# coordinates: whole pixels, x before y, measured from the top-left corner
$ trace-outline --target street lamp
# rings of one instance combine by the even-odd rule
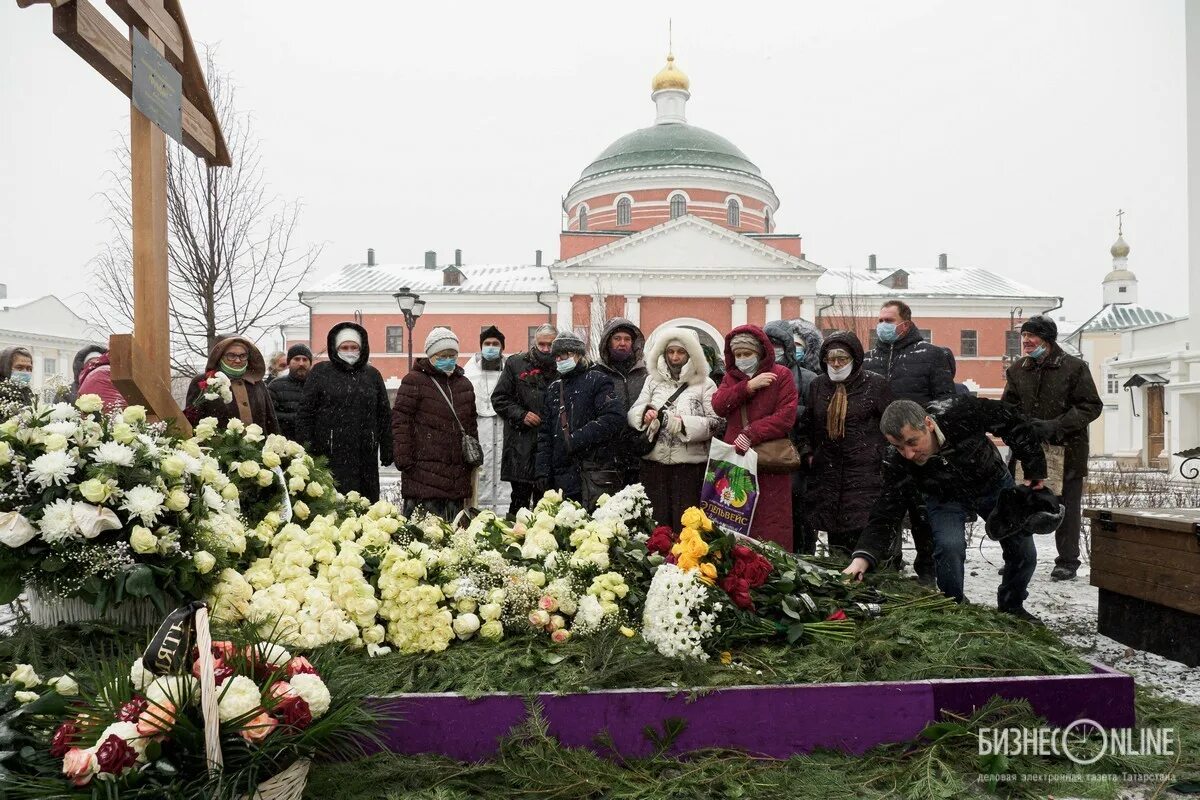
[[[400,291],[393,295],[404,316],[407,332],[408,370],[411,371],[413,366],[413,330],[417,320],[424,312],[426,301],[420,298],[418,294],[411,292],[409,287],[401,287]]]
[[[1005,351],[1003,361],[1006,365],[1010,364],[1016,361],[1019,355],[1020,349],[1019,342],[1016,347],[1016,353],[1011,352],[1009,342],[1012,332],[1017,329],[1016,320],[1023,317],[1023,307],[1010,307],[1010,325],[1008,334],[1006,334]]]

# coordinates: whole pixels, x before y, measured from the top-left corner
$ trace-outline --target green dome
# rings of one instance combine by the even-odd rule
[[[682,123],[666,123],[637,130],[618,139],[598,156],[581,174],[581,179],[615,171],[644,168],[674,166],[699,166],[741,172],[761,178],[760,170],[734,145],[726,139],[705,129]]]

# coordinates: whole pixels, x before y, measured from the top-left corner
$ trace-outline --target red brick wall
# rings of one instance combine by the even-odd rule
[[[747,323],[763,327],[766,322],[766,302],[765,298],[759,297],[751,297],[746,300],[747,310]]]
[[[560,233],[560,260],[565,260],[608,243],[624,238],[622,235],[583,234],[564,231]]]
[[[803,253],[802,246],[802,239],[798,237],[757,237],[755,241],[781,250],[797,257],[801,257]]]
[[[725,204],[731,193],[680,186],[673,189],[653,189],[604,194],[584,199],[570,208],[568,230],[578,231],[578,211],[581,204],[588,206],[588,230],[608,230],[613,229],[639,231],[669,220],[669,206],[665,205],[673,192],[683,190],[690,201],[688,208],[689,213],[727,227],[728,218]],[[740,224],[735,230],[753,233],[764,233],[764,227],[761,215],[765,204],[759,200],[736,194],[741,204]],[[617,226],[615,203],[620,195],[628,195],[632,198],[631,223],[625,226]],[[693,207],[693,203],[718,203],[721,208]],[[758,214],[747,214],[749,210]]]
[[[712,298],[699,298],[683,300],[676,298],[642,296],[640,303],[640,327],[647,336],[658,327],[669,320],[681,317],[689,317],[706,321],[722,333],[730,330],[731,312],[731,303],[730,299]]]
[[[801,309],[803,304],[801,298],[792,298],[784,297],[781,302],[782,318],[788,320],[795,319],[802,316]]]

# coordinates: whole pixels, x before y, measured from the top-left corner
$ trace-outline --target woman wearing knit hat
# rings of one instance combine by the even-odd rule
[[[380,372],[368,362],[370,352],[366,330],[353,322],[341,322],[331,328],[326,340],[329,359],[312,367],[303,382],[302,400],[296,419],[296,435],[313,456],[326,456],[339,490],[345,493],[355,491],[375,502],[380,497],[379,466],[392,463],[389,407],[386,386]],[[288,352],[292,359],[290,365],[311,351],[294,347]],[[291,375],[272,383],[271,390],[281,383],[291,379]]]
[[[484,461],[476,473],[474,505],[480,509],[491,510],[501,516],[507,514],[509,502],[509,485],[501,478],[501,466],[504,435],[503,420],[493,407],[492,394],[500,381],[506,359],[503,353],[505,336],[495,325],[486,328],[479,334],[480,352],[470,358],[464,368],[464,375],[472,384],[474,390],[480,443]]]
[[[572,332],[563,331],[553,340],[552,349],[557,377],[546,390],[543,422],[538,428],[536,471],[538,482],[542,487],[562,490],[564,496],[582,503],[592,510],[601,494],[619,491],[624,485],[624,471],[613,446],[626,423],[624,407],[608,374],[599,370],[592,370],[586,357],[584,342]]]
[[[405,516],[419,507],[450,521],[471,501],[474,491],[473,466],[466,464],[463,452],[463,434],[478,437],[475,393],[471,383],[456,362],[460,349],[458,337],[451,329],[439,326],[432,329],[425,339],[425,354],[402,379],[392,411],[393,448],[396,464],[402,475],[401,488]]]

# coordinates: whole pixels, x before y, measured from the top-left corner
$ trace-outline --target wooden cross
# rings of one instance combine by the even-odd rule
[[[53,33],[131,99],[130,120],[134,322],[133,334],[115,334],[110,337],[111,376],[116,386],[131,403],[142,404],[157,419],[170,420],[185,436],[192,432],[171,391],[168,278],[167,199],[167,161],[166,134],[133,104],[133,56],[130,41],[138,32],[182,77],[181,124],[182,144],[213,167],[230,165],[230,158],[179,0],[107,0],[108,4],[129,27],[129,39],[87,0],[16,0],[21,8],[43,2],[53,7]]]

